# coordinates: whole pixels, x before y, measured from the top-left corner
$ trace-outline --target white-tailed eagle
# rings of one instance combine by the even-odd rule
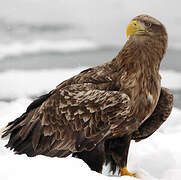
[[[145,15],[141,15],[134,18],[129,24],[127,28],[127,33],[128,39],[124,46],[118,54],[113,60],[101,65],[87,69],[75,76],[61,83],[57,87],[47,94],[40,97],[30,104],[25,113],[13,121],[9,123],[2,137],[4,137],[10,134],[10,138],[6,146],[14,150],[17,154],[21,154],[25,153],[29,156],[44,155],[52,157],[65,157],[73,153],[73,155],[84,160],[89,165],[91,169],[101,173],[103,162],[111,163],[111,169],[115,172],[115,167],[119,165],[121,175],[126,175],[135,176],[126,169],[129,144],[132,139],[138,141],[148,137],[157,130],[160,126],[168,117],[171,111],[173,103],[173,95],[167,88],[161,88],[161,78],[159,74],[159,69],[161,61],[167,49],[167,33],[163,24],[151,16]]]

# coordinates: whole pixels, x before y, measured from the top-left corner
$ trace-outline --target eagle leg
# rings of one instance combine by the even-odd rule
[[[119,138],[111,139],[105,141],[105,154],[106,158],[107,158],[111,156],[115,163],[119,168],[121,175],[121,176],[125,176],[125,175],[129,176],[136,177],[136,174],[134,174],[130,173],[127,169],[127,160],[129,148],[132,136],[130,135],[126,135],[124,136]]]
[[[83,150],[85,151],[80,152],[76,152],[72,154],[72,156],[83,160],[90,168],[92,170],[102,174],[102,167],[104,163],[105,158],[104,155],[104,145],[105,144],[101,143],[97,145],[93,150],[89,151]]]

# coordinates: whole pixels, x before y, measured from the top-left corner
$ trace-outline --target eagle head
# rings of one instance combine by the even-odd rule
[[[168,38],[167,32],[165,27],[161,22],[154,18],[148,15],[139,15],[132,19],[130,23],[128,24],[127,29],[127,38],[137,42],[145,46],[147,44],[152,44],[152,45],[156,43],[159,46],[156,46],[157,48],[160,47],[163,49],[163,54],[164,54],[167,48]],[[151,47],[151,45],[148,46]]]

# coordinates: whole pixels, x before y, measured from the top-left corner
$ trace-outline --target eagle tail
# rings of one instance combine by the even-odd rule
[[[24,113],[18,118],[11,122],[6,126],[5,131],[2,132],[2,138],[6,138],[6,137],[10,136],[9,139],[8,143],[6,146],[7,148],[14,149],[14,151],[18,154],[22,154],[24,153],[28,155],[29,156],[34,156],[35,154],[34,150],[33,149],[32,142],[31,142],[33,134],[33,130],[35,130],[38,125],[38,123],[37,122],[33,124],[34,125],[28,128],[23,128],[26,129],[26,138],[22,139],[22,138],[20,135],[21,132],[22,134],[22,129],[31,119],[33,115],[33,111],[40,106],[45,101],[51,96],[51,92],[48,92],[50,93],[41,96],[32,102],[27,108],[25,113]]]
[[[13,149],[17,154],[21,154],[25,153],[29,156],[33,156],[34,155],[34,151],[32,146],[30,142],[32,137],[32,132],[29,132],[26,138],[24,139],[22,139],[21,135],[20,137],[20,133],[23,127],[21,124],[24,123],[25,119],[26,119],[27,115],[25,112],[24,114],[15,120],[11,122],[7,125],[6,130],[3,132],[2,137],[2,138],[6,138],[6,137],[10,136],[9,139],[8,144],[4,147],[10,148],[11,150]]]
[[[33,123],[28,125],[29,118],[30,120],[31,118],[31,114],[23,114],[23,115],[12,122],[8,124],[7,128],[2,136],[2,138],[6,137],[6,136],[10,135],[9,141],[5,147],[9,148],[15,152],[17,154],[25,154],[30,157],[32,157],[38,155],[43,155],[51,157],[65,157],[71,154],[72,153],[68,150],[54,150],[50,148],[51,137],[47,136],[44,136],[42,132],[42,128],[39,120]]]
[[[51,96],[51,92],[42,96],[41,96],[30,104],[27,109],[25,113],[20,116],[20,117],[9,123],[6,127],[1,130],[2,132],[2,136],[0,133],[1,138],[5,138],[9,137],[9,140],[6,146],[8,148],[13,149],[16,154],[27,154],[27,156],[32,157],[40,154],[52,157],[63,157],[68,156],[71,152],[67,150],[59,150],[61,151],[53,150],[49,150],[48,145],[49,147],[49,142],[51,142],[51,137],[45,136],[43,135],[42,130],[41,124],[39,119],[33,122],[31,122],[32,116],[33,118],[34,113],[42,104],[45,101]],[[37,143],[40,142],[42,143]]]

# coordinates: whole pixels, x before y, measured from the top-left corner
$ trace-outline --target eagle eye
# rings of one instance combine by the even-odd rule
[[[151,27],[152,24],[149,22],[144,22],[144,23],[146,27]]]

